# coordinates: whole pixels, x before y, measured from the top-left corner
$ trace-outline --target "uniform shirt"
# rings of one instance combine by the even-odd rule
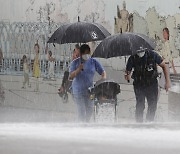
[[[151,54],[153,58],[153,60],[154,60],[157,65],[158,63],[158,65],[162,63],[163,60],[161,56],[155,52],[153,51],[148,51],[152,53]],[[135,64],[134,63],[133,56],[130,56],[127,63],[126,68],[127,71],[132,71],[133,67],[134,69]],[[140,58],[141,62],[145,64],[147,59],[147,54],[144,55],[144,56]]]
[[[82,58],[77,58],[71,63],[69,72],[71,73],[77,69],[82,62],[84,65],[84,69],[73,79],[72,86],[72,90],[73,94],[87,94],[88,92],[88,88],[92,86],[93,86],[93,80],[96,70],[101,76],[104,71],[104,68],[102,66],[96,59],[92,58],[88,59],[88,60],[83,62]]]

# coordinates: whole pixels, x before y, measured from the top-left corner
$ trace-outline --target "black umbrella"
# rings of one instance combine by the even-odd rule
[[[136,53],[144,51],[142,50],[144,49],[148,49],[153,50],[156,46],[156,45],[153,40],[148,37],[148,36],[141,34],[126,32],[127,33],[118,34],[110,36],[103,40],[98,46],[95,50],[93,54],[93,57],[109,58],[114,57],[131,55],[135,55]]]
[[[72,24],[67,24],[62,26],[56,30],[48,41],[48,43],[56,43],[60,44],[71,43],[86,43],[88,42],[102,40],[111,35],[110,34],[102,25],[95,23],[81,22],[77,22]]]

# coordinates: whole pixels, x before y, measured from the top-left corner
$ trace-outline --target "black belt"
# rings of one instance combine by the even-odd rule
[[[169,64],[169,62],[165,62],[165,64]]]

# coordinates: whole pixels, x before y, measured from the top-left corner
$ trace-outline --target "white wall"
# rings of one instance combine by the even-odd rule
[[[77,19],[77,16],[80,15],[82,19],[83,20],[86,14],[90,14],[92,12],[96,12],[100,13],[100,17],[102,21],[104,18],[104,20],[110,23],[111,28],[113,29],[114,20],[114,16],[116,16],[116,8],[118,4],[122,9],[122,4],[123,0],[0,0],[0,20],[7,20],[11,22],[16,21],[37,21],[37,13],[40,7],[44,7],[47,1],[47,3],[53,2],[55,5],[55,10],[53,14],[51,15],[54,21],[60,21],[62,20],[62,16],[68,16],[67,18],[72,22]],[[147,9],[154,6],[159,14],[163,16],[174,15],[178,13],[180,13],[180,0],[126,0],[127,8],[128,11],[132,13],[136,11],[137,12],[142,16],[145,17]]]

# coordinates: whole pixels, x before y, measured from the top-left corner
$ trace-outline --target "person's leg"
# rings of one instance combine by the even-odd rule
[[[35,80],[36,83],[36,86],[35,91],[39,91],[39,79],[37,78],[35,78],[36,82]]]
[[[21,88],[25,88],[27,82],[28,84],[29,80],[28,82],[29,78],[28,80],[28,74],[26,73],[24,73],[24,78],[23,87]]]
[[[51,71],[50,66],[48,69],[48,77],[50,80]]]
[[[54,72],[53,68],[50,67],[49,70],[49,78],[51,79],[53,76],[53,70]]]
[[[53,71],[51,67],[50,72],[50,78],[54,77],[53,76]]]
[[[135,111],[136,122],[143,122],[143,115],[145,107],[145,99],[144,88],[138,86],[134,86],[134,90],[136,98],[136,113]]]
[[[55,78],[54,66],[52,69],[52,77]]]
[[[39,78],[37,78],[37,91],[39,91]]]
[[[94,108],[93,101],[88,97],[90,96],[86,96],[84,97],[85,101],[86,113],[86,122],[89,122],[93,113],[93,106]]]
[[[148,104],[148,108],[146,118],[146,120],[150,122],[150,121],[154,121],[155,113],[157,108],[158,92],[158,83],[156,82],[146,88],[145,93],[146,91],[146,96]]]
[[[28,86],[30,86],[29,78],[29,74],[26,73],[26,78]]]
[[[31,85],[29,79],[29,74],[27,74],[27,82],[29,87],[31,87]]]
[[[26,77],[24,73],[24,79],[22,88],[25,88],[26,81]]]
[[[81,95],[74,95],[74,97],[73,97],[77,107],[78,121],[81,122],[85,122],[86,120],[86,109],[84,99],[85,98]]]
[[[165,85],[166,81],[165,76],[163,72],[161,72],[161,76],[159,80],[159,84],[158,82],[160,88],[165,89]],[[168,76],[170,80],[170,69],[169,64],[166,64],[166,65],[168,72]],[[171,86],[171,83],[170,84]]]
[[[26,72],[24,75],[25,79],[25,85],[27,83],[29,86],[29,76]]]

